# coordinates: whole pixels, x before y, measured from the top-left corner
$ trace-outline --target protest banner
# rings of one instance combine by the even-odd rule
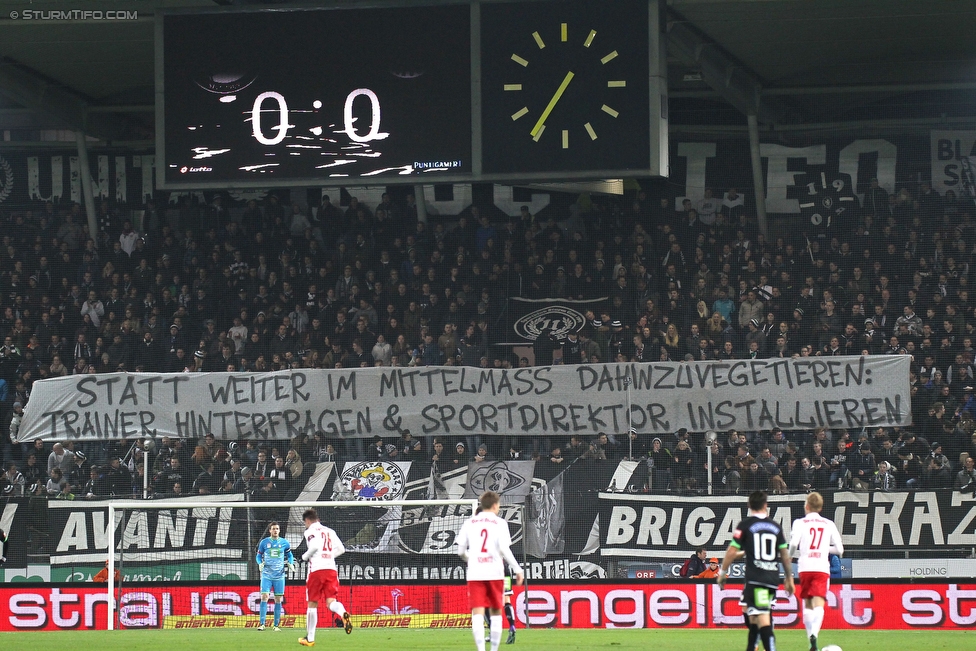
[[[592,435],[634,428],[643,433],[662,434],[685,428],[691,431],[779,428],[793,430],[832,427],[905,426],[911,424],[909,356],[846,357],[543,366],[508,370],[464,367],[372,368],[332,370],[296,370],[271,373],[206,373],[184,374],[117,373],[54,378],[36,381],[16,440],[106,440],[148,436],[200,437],[210,433],[219,439],[280,440],[318,431],[336,439],[393,436],[408,428],[416,435]]]

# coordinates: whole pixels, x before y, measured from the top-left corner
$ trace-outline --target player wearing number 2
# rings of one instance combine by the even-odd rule
[[[467,581],[469,600],[472,611],[472,629],[477,651],[485,651],[484,628],[485,608],[490,612],[490,651],[497,651],[501,642],[503,596],[506,561],[515,574],[516,584],[521,586],[524,576],[520,566],[511,551],[511,538],[507,522],[498,515],[500,508],[500,495],[489,490],[480,497],[481,512],[474,515],[463,524],[457,536],[458,553],[461,558],[467,561]]]
[[[775,651],[775,639],[772,628],[771,611],[779,581],[779,562],[783,563],[785,589],[792,596],[794,589],[791,562],[782,528],[768,517],[766,492],[756,491],[748,496],[749,515],[737,525],[719,571],[717,581],[720,586],[724,586],[730,564],[742,553],[745,557],[745,582],[740,603],[749,626],[747,651],[755,651],[757,637],[761,638],[765,651]]]
[[[307,612],[306,635],[298,641],[303,646],[314,646],[314,641],[318,615],[318,602],[323,601],[330,611],[342,617],[346,634],[352,633],[352,622],[349,614],[337,598],[339,586],[335,558],[344,553],[346,549],[334,530],[321,524],[317,512],[313,509],[308,509],[302,514],[306,529],[304,536],[308,548],[301,558],[310,564],[306,583],[307,599]]]
[[[818,651],[817,641],[824,618],[824,608],[829,587],[830,567],[828,554],[843,555],[844,547],[839,533],[834,523],[820,515],[823,505],[823,498],[818,492],[812,492],[807,497],[805,504],[805,517],[793,522],[789,547],[790,557],[798,557],[798,569],[800,580],[798,595],[803,601],[803,621],[810,644],[810,651]]]

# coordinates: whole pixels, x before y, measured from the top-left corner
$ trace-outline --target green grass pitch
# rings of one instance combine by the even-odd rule
[[[34,651],[63,651],[67,649],[93,651],[213,651],[303,649],[296,641],[305,631],[298,629],[285,629],[280,632],[248,630],[215,630],[184,631],[166,630],[97,632],[70,631],[60,632],[5,633],[0,636],[4,648]],[[501,648],[516,651],[582,651],[592,649],[606,649],[610,651],[648,650],[675,651],[741,651],[746,644],[745,629],[700,630],[574,630],[519,629],[514,647],[502,644]],[[355,630],[348,637],[340,630],[328,629],[317,632],[316,647],[331,651],[397,651],[457,649],[471,651],[474,647],[470,632],[465,630]],[[929,651],[970,651],[976,647],[976,631],[946,631],[933,629],[921,631],[824,631],[821,636],[821,645],[836,644],[848,651],[890,651],[894,649],[925,649]],[[802,628],[777,631],[777,651],[808,651]]]

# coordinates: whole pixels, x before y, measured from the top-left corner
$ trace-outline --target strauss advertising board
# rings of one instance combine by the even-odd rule
[[[712,583],[687,581],[648,584],[603,582],[572,584],[538,583],[515,591],[516,614],[521,626],[526,624],[527,612],[532,626],[564,628],[683,628],[742,627],[743,619],[738,603],[741,587],[730,585],[723,589]],[[846,583],[830,587],[825,624],[826,629],[971,629],[976,623],[976,584],[939,583]],[[126,587],[119,600],[118,624],[125,628],[157,628],[177,622],[181,628],[248,626],[231,618],[252,616],[258,612],[259,594],[252,584],[189,586],[175,584]],[[415,628],[468,627],[464,612],[467,602],[465,585],[457,583],[426,585],[410,584],[357,587],[345,602],[359,607],[358,628]],[[0,631],[33,630],[93,630],[106,628],[107,594],[103,587],[63,585],[0,587]],[[800,600],[780,590],[773,608],[775,625],[780,628],[799,628],[803,625]],[[300,585],[289,585],[286,590],[286,610],[292,613],[304,611],[304,588]]]

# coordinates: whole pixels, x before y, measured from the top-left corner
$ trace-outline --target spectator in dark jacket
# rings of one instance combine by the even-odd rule
[[[876,465],[875,455],[871,452],[871,447],[869,443],[865,442],[860,445],[859,454],[851,454],[848,458],[848,463],[852,477],[852,484],[854,488],[865,489],[870,488],[870,483],[875,471]]]

